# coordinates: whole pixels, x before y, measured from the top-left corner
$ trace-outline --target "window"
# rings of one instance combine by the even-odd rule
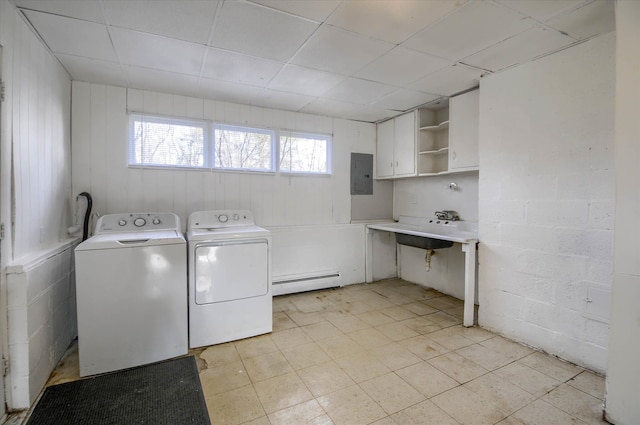
[[[130,166],[155,167],[178,167],[202,169],[263,172],[273,172],[309,174],[331,174],[330,156],[331,136],[327,135],[230,125],[196,120],[138,114],[130,114],[129,129],[128,162]]]
[[[207,126],[205,122],[159,117],[136,115],[131,115],[129,130],[129,165],[136,165],[194,167],[207,167],[207,146],[205,142],[207,138]]]
[[[224,125],[220,125],[215,128],[214,147],[215,156],[214,167],[224,169],[266,171],[273,171],[273,142],[274,136],[273,132],[268,130]]]
[[[303,173],[328,174],[331,172],[330,163],[330,136],[306,133],[301,133],[285,131],[281,131],[279,139],[279,150],[280,154],[279,171],[286,173]]]

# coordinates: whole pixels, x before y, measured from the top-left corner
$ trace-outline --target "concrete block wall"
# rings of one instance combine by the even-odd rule
[[[612,274],[614,199],[613,144],[615,64],[614,57],[615,35],[610,33],[569,49],[483,79],[480,88],[479,261],[479,321],[482,326],[549,352],[562,358],[601,372],[606,371],[610,293]]]

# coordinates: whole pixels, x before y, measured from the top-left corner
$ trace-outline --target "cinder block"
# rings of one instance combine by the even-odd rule
[[[609,335],[609,324],[589,319],[586,322],[586,341],[598,346],[602,347],[606,349],[608,347]]]
[[[589,205],[588,223],[589,227],[599,229],[613,229],[614,215],[614,205],[613,201],[591,201]]]
[[[526,204],[526,220],[527,224],[552,226],[571,227],[583,227],[587,225],[589,214],[589,205],[587,201],[579,200],[569,200],[567,201],[528,201]]]

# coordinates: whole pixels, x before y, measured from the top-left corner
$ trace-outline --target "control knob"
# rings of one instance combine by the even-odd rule
[[[135,219],[133,223],[136,227],[141,227],[145,225],[146,224],[146,220],[143,218],[139,217]]]
[[[233,215],[233,219],[236,221],[238,221],[240,217],[239,214],[238,215],[237,213]]]
[[[127,223],[127,221],[123,219],[121,219],[118,221],[118,225],[121,226],[125,226]]]
[[[222,214],[218,216],[218,221],[222,223],[226,223],[228,220],[228,216],[226,214]]]
[[[161,221],[159,218],[155,217],[152,222],[154,225],[158,225],[162,222]]]

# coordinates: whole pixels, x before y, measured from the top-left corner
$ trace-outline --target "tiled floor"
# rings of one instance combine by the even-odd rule
[[[199,359],[200,375],[212,424],[292,425],[311,424],[441,425],[470,424],[531,425],[604,424],[601,418],[604,379],[600,376],[508,340],[477,327],[461,327],[462,301],[398,280],[375,283],[274,298],[274,333],[192,351]],[[77,379],[77,355],[72,349],[53,374],[49,384]]]

